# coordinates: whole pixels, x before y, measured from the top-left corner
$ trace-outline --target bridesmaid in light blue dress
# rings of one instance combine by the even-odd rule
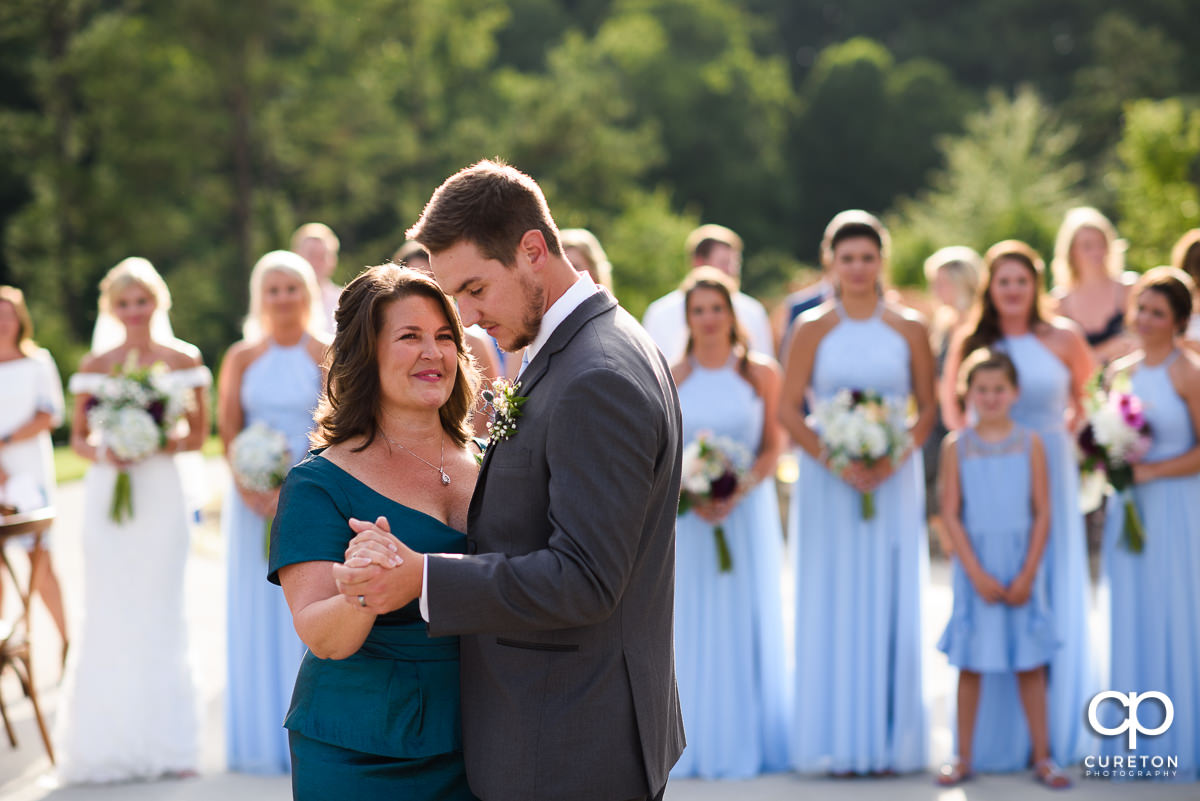
[[[282,725],[304,649],[292,625],[290,612],[280,589],[262,580],[267,570],[265,538],[267,518],[274,515],[279,492],[258,493],[239,486],[234,479],[226,494],[221,523],[227,546],[227,635],[226,752],[230,771],[260,774],[286,774],[290,769],[287,732]],[[260,259],[251,275],[251,311],[246,324],[245,339],[231,347],[222,366],[219,388],[219,430],[227,448],[243,428],[261,422],[286,435],[293,462],[304,458],[324,375],[320,366],[325,348],[324,334],[316,330],[323,319],[313,306],[320,301],[311,267],[301,256],[276,250]]]
[[[1131,553],[1122,543],[1124,512],[1119,499],[1111,498],[1106,519],[1105,572],[1110,588],[1111,678],[1108,687],[1121,693],[1159,691],[1172,700],[1175,718],[1166,732],[1156,736],[1139,735],[1135,751],[1127,750],[1127,735],[1103,738],[1101,753],[1107,756],[1178,757],[1177,774],[1154,777],[1186,781],[1200,781],[1200,498],[1200,446],[1196,440],[1200,422],[1200,359],[1182,348],[1180,342],[1192,310],[1192,287],[1185,273],[1165,267],[1149,271],[1132,294],[1137,332],[1144,349],[1114,367],[1132,372],[1132,392],[1142,401],[1154,442],[1144,461],[1134,467],[1134,500],[1146,533],[1142,553]],[[1164,710],[1156,701],[1147,701],[1139,706],[1139,722],[1149,730],[1163,723]],[[1128,711],[1108,700],[1098,709],[1104,726],[1117,727]]]
[[[799,478],[794,490],[789,523],[796,578],[795,698],[792,710],[791,764],[797,771],[842,774],[880,774],[923,770],[927,765],[928,725],[923,690],[922,593],[929,573],[921,447],[936,418],[933,361],[925,325],[907,308],[883,303],[879,288],[888,253],[888,236],[880,221],[863,211],[841,212],[828,226],[822,248],[823,261],[838,287],[837,297],[802,316],[790,343],[779,417],[801,450]],[[854,462],[839,475],[830,468],[818,433],[804,416],[805,399],[817,405],[844,389],[872,390],[899,402],[915,399],[917,417],[911,428],[912,446],[895,464],[887,460],[872,466]],[[860,497],[862,491],[875,491],[875,518],[863,520]]]
[[[1088,579],[1084,525],[1079,502],[1078,469],[1069,423],[1082,414],[1081,397],[1095,364],[1078,326],[1064,318],[1044,316],[1040,308],[1042,260],[1027,244],[1011,240],[995,244],[985,255],[985,289],[974,315],[975,324],[960,331],[950,349],[942,387],[943,417],[951,429],[964,426],[964,413],[954,398],[962,359],[980,347],[992,347],[1010,355],[1020,379],[1020,396],[1010,411],[1013,421],[1038,433],[1045,449],[1050,489],[1051,525],[1044,565],[1050,609],[1060,645],[1050,662],[1048,717],[1052,757],[1061,765],[1075,764],[1095,749],[1095,740],[1085,723],[1088,702],[1099,689],[1100,670],[1094,659],[1088,636]],[[978,721],[976,730],[973,768],[985,772],[1021,771],[1029,767],[1031,748],[1014,675],[996,673],[983,676]]]
[[[689,743],[671,773],[671,778],[742,779],[787,768],[787,685],[781,590],[783,543],[778,502],[771,480],[784,438],[775,418],[780,381],[778,366],[768,357],[748,353],[730,301],[735,290],[725,276],[714,269],[699,268],[684,287],[689,339],[687,358],[673,369],[679,389],[685,443],[694,441],[701,432],[733,440],[746,449],[750,478],[731,500],[702,506],[679,517],[676,538],[675,651],[680,704]],[[733,565],[728,572],[720,572],[713,524],[719,521],[723,528]]]

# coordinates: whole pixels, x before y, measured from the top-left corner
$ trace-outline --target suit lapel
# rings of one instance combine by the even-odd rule
[[[518,394],[528,397],[536,385],[547,372],[552,357],[563,349],[590,320],[616,306],[618,301],[606,292],[600,291],[591,296],[572,312],[554,331],[544,346],[526,368],[520,379]],[[500,447],[504,444],[497,442],[488,444],[468,510],[468,530],[478,516],[491,458],[496,447]]]

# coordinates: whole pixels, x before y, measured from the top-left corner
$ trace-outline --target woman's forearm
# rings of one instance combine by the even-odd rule
[[[18,442],[34,438],[44,432],[50,431],[53,427],[53,416],[48,412],[38,410],[30,420],[10,432],[7,436],[7,443]]]
[[[365,641],[375,621],[375,614],[348,604],[341,594],[311,603],[297,613],[294,618],[294,626],[300,638],[315,656],[324,659],[345,659],[357,652]]]

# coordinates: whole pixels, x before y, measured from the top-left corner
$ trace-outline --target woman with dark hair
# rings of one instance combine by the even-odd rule
[[[1136,753],[1126,749],[1126,737],[1105,738],[1101,753],[1134,759],[1178,757],[1176,781],[1200,780],[1200,657],[1200,475],[1200,358],[1179,346],[1193,307],[1194,284],[1186,274],[1167,266],[1149,270],[1132,291],[1128,325],[1141,338],[1142,349],[1113,365],[1112,374],[1130,374],[1131,392],[1141,400],[1152,434],[1152,446],[1144,459],[1133,467],[1133,497],[1145,530],[1143,551],[1134,554],[1121,544],[1124,516],[1119,497],[1110,498],[1105,539],[1105,568],[1110,587],[1111,688],[1120,692],[1157,690],[1173,701],[1174,722],[1158,736],[1139,738]],[[1163,721],[1144,710],[1141,721],[1150,729]]]
[[[936,418],[934,363],[926,327],[913,310],[884,302],[884,272],[890,248],[886,229],[875,217],[860,210],[837,214],[826,230],[821,257],[836,288],[836,297],[800,317],[789,345],[779,418],[800,449],[800,472],[793,496],[789,524],[794,554],[796,595],[795,700],[792,712],[792,766],[801,772],[828,771],[837,774],[874,774],[923,770],[927,763],[928,730],[922,683],[922,589],[927,580],[928,560],[921,447]],[[903,454],[871,463],[856,461],[839,470],[831,463],[820,433],[804,414],[806,399],[816,409],[843,390],[874,391],[897,405],[915,401],[916,417],[910,424],[911,444]],[[861,493],[874,493],[878,512],[869,519],[862,513]]]
[[[703,266],[693,272],[683,286],[688,334],[686,358],[671,369],[679,391],[685,444],[695,442],[702,433],[735,443],[741,450],[738,467],[746,472],[730,497],[699,503],[677,520],[674,629],[679,700],[689,743],[671,773],[673,778],[735,779],[787,769],[787,712],[780,567],[783,559],[783,541],[777,496],[771,481],[784,440],[777,418],[780,370],[772,358],[749,350],[731,301],[737,286],[721,271]],[[715,532],[720,526],[729,559],[723,566]]]
[[[461,754],[458,637],[429,638],[415,602],[389,614],[375,615],[361,595],[357,605],[346,603],[333,578],[333,564],[393,566],[396,558],[386,549],[359,545],[347,554],[354,521],[369,520],[420,552],[465,553],[467,509],[478,472],[468,421],[475,399],[477,377],[455,308],[432,280],[415,270],[387,264],[365,270],[346,287],[340,299],[326,385],[309,456],[290,471],[281,492],[270,551],[269,579],[282,585],[298,634],[309,650],[302,661],[285,727],[289,730],[295,799],[471,799]]]
[[[1087,704],[1098,687],[1087,636],[1087,602],[1088,580],[1083,516],[1080,509],[1077,464],[1070,432],[1082,418],[1082,397],[1095,363],[1077,323],[1043,313],[1041,301],[1042,261],[1035,251],[1023,242],[1008,240],[993,245],[984,256],[986,272],[979,300],[966,325],[957,332],[949,348],[941,389],[943,419],[951,430],[960,429],[968,422],[958,400],[959,370],[966,357],[982,347],[1006,352],[1017,368],[1022,390],[1010,413],[1014,421],[1036,432],[1045,446],[1050,488],[1051,528],[1043,568],[1046,574],[1050,607],[1061,645],[1050,664],[1048,715],[1052,756],[1061,765],[1073,764],[1085,756],[1091,742],[1084,727]],[[976,730],[973,765],[979,771],[1020,771],[1028,765],[1031,745],[1021,716],[1015,677],[1004,674],[983,675],[979,719],[991,722]]]

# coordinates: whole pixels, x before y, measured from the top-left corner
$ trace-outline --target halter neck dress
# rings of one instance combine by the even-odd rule
[[[869,773],[918,771],[926,767],[929,730],[923,688],[923,655],[922,596],[929,575],[922,456],[915,451],[875,493],[877,514],[870,520],[862,520],[860,493],[802,451],[788,520],[795,578],[795,668],[791,764],[799,772]],[[905,403],[911,396],[910,350],[904,337],[882,319],[882,302],[868,319],[853,319],[838,305],[839,322],[816,345],[809,404],[815,408],[843,389],[865,389]]]

